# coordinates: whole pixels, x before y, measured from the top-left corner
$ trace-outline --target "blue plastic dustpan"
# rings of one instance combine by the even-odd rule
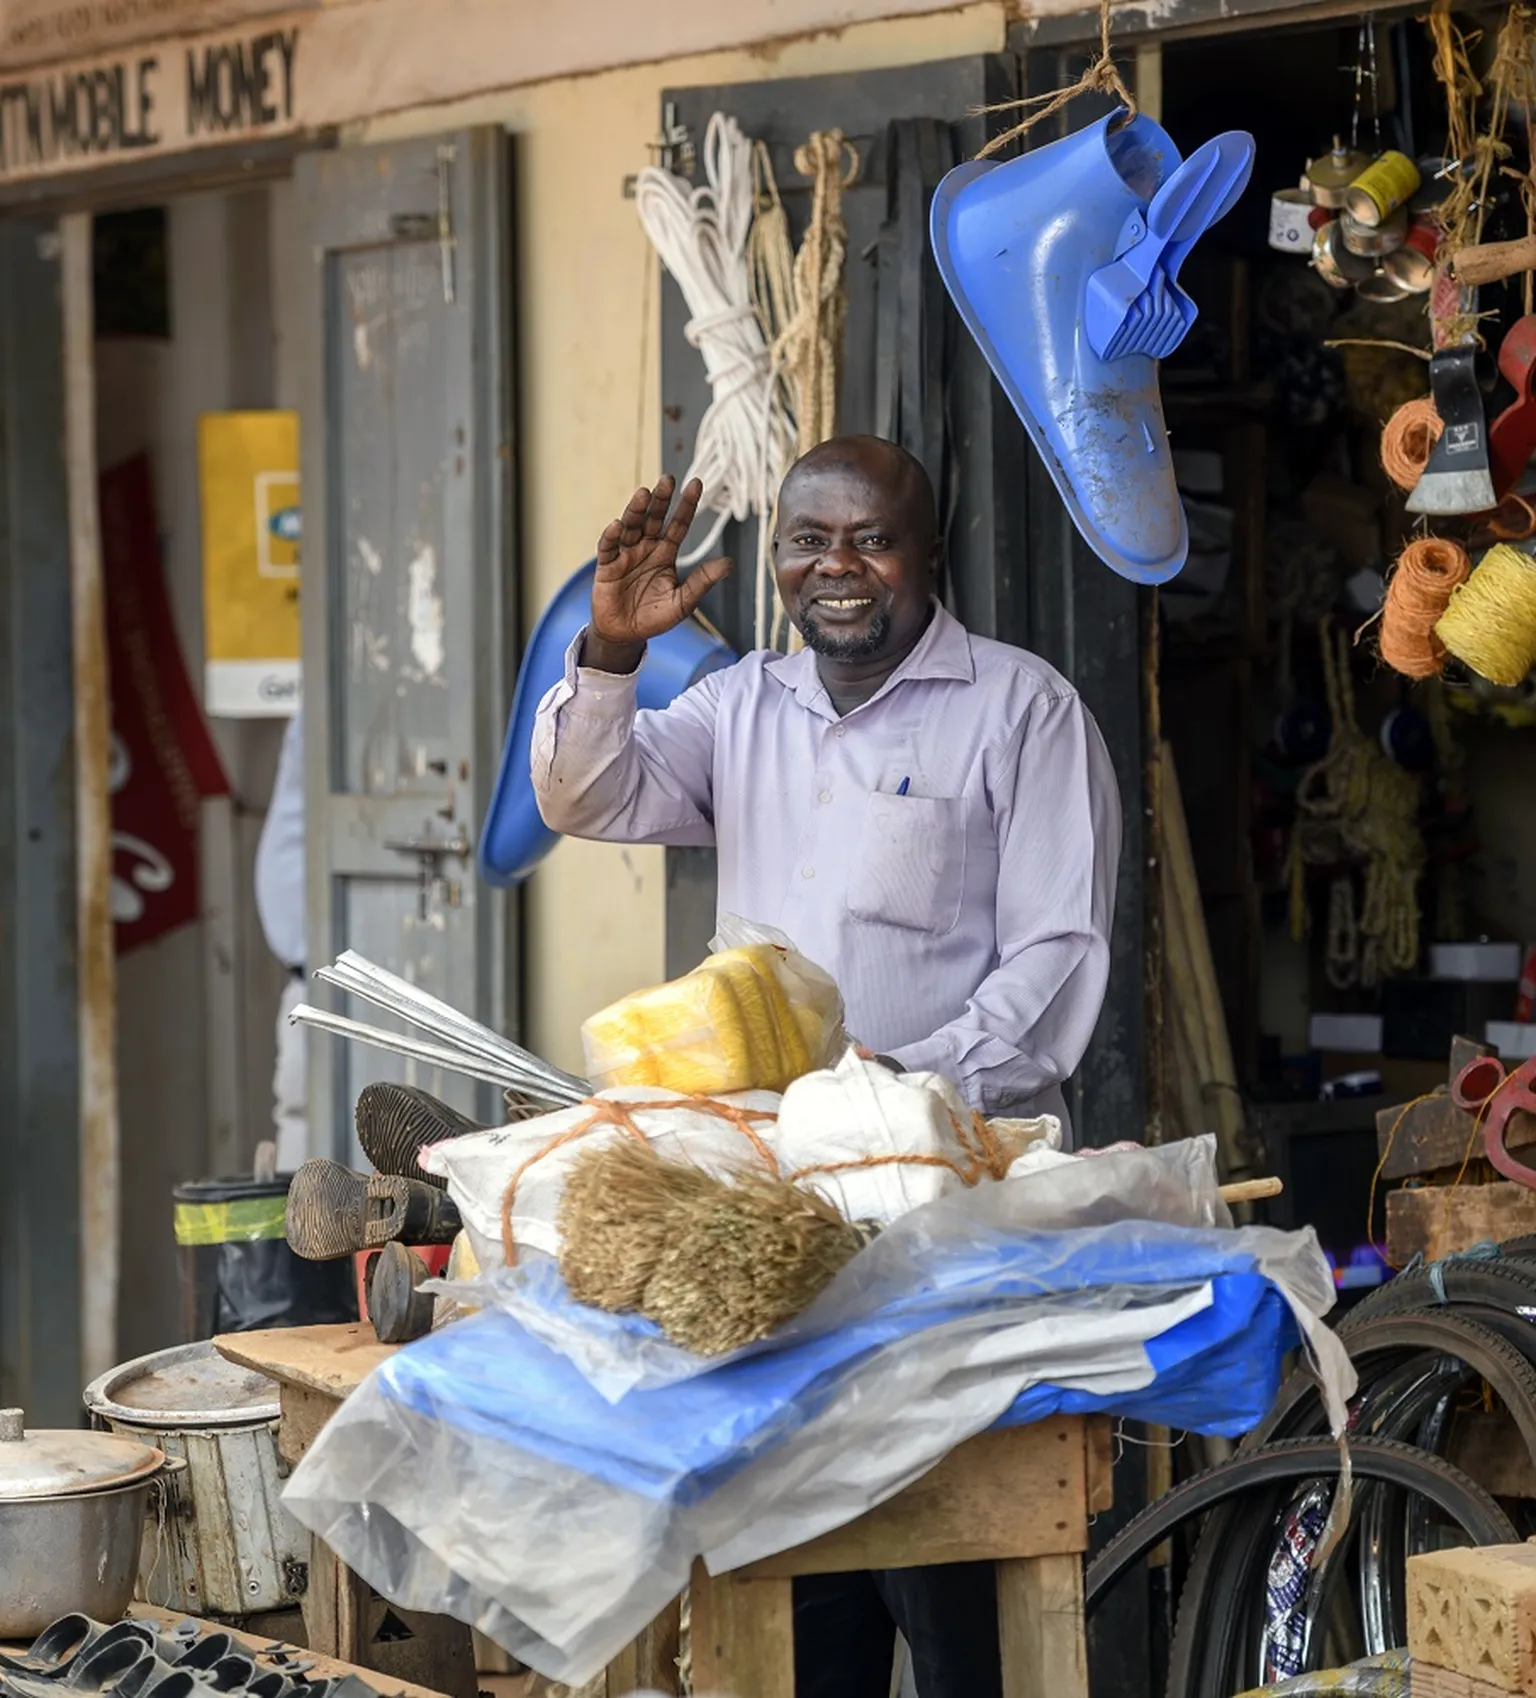
[[[1117,114],[1007,163],[973,162],[949,172],[934,195],[930,235],[941,274],[959,312],[1018,413],[1084,539],[1112,569],[1136,583],[1165,583],[1182,568],[1188,553],[1187,521],[1179,498],[1160,399],[1156,361],[1138,342],[1167,343],[1169,313],[1189,327],[1171,291],[1202,211],[1218,217],[1238,195],[1207,189],[1245,149],[1251,164],[1252,140],[1243,136],[1231,157],[1202,163],[1196,206],[1172,207],[1159,254],[1122,311],[1132,319],[1131,350],[1107,360],[1096,350],[1088,328],[1090,284],[1095,275],[1132,256],[1151,205],[1184,163],[1170,138],[1154,120]],[[1129,293],[1129,274],[1119,273],[1121,299]]]
[[[497,887],[514,886],[526,879],[558,839],[540,817],[531,779],[531,748],[535,716],[541,699],[564,677],[566,653],[590,615],[591,590],[596,564],[594,559],[577,571],[545,609],[526,646],[518,677],[500,769],[480,839],[478,858],[482,875]],[[637,680],[637,698],[640,709],[663,709],[701,677],[734,663],[736,655],[692,618],[649,644]]]

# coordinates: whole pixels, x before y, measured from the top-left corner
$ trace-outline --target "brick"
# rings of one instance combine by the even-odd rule
[[[1410,1672],[1410,1698],[1482,1698],[1481,1692],[1474,1692],[1475,1683],[1467,1676],[1417,1661],[1412,1664]]]
[[[1431,1553],[1410,1559],[1408,1566],[1409,1650],[1416,1662],[1461,1673],[1506,1693],[1515,1692],[1536,1696],[1536,1546],[1521,1545]]]

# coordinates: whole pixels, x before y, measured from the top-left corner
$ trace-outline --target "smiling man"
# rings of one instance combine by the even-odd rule
[[[1069,684],[1027,652],[969,634],[935,599],[941,547],[932,488],[921,464],[887,441],[855,436],[820,445],[791,468],[780,491],[774,560],[779,594],[806,647],[790,657],[760,651],[702,680],[663,712],[636,712],[635,677],[647,643],[684,620],[731,566],[715,559],[679,581],[675,564],[701,493],[691,482],[670,514],[672,480],[639,491],[600,538],[590,624],[569,650],[565,678],[541,703],[533,743],[533,777],[546,823],[564,833],[603,840],[716,848],[719,911],[779,928],[838,981],[851,1034],[896,1070],[941,1072],[986,1114],[1064,1112],[1060,1085],[1081,1060],[1105,994],[1120,824],[1115,776],[1096,726]],[[994,1581],[989,1565],[799,1579],[795,1593],[797,1698],[888,1698],[895,1625],[910,1645],[919,1698],[1000,1698]]]

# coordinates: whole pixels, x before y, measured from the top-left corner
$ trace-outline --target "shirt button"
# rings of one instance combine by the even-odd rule
[[[808,880],[814,878],[815,874],[813,868],[809,867],[802,868],[802,877]]]
[[[819,802],[826,805],[832,801],[832,793],[828,790],[822,790],[819,794]]]
[[[835,736],[842,739],[845,735],[845,727],[840,725],[835,728]]]

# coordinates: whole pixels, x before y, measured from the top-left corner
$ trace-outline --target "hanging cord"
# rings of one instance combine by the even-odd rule
[[[803,454],[836,434],[837,390],[847,304],[845,281],[847,230],[842,211],[843,194],[858,176],[859,155],[840,130],[816,131],[795,154],[795,169],[812,180],[812,202],[808,224],[793,266],[793,312],[775,340],[771,354],[792,395],[797,429],[796,453]],[[782,604],[774,602],[771,645],[777,649],[787,619]],[[798,631],[790,630],[791,653],[800,646]]]
[[[1339,877],[1330,893],[1329,939],[1325,965],[1329,982],[1341,990],[1357,983],[1372,987],[1391,974],[1408,972],[1417,964],[1420,918],[1417,889],[1426,854],[1417,821],[1420,801],[1420,781],[1397,765],[1358,726],[1348,665],[1348,639],[1325,619],[1320,636],[1332,735],[1328,754],[1304,774],[1297,791],[1298,818],[1292,837],[1289,867],[1292,935],[1300,943],[1309,929],[1304,880],[1306,865],[1333,866],[1356,859],[1364,861],[1363,896],[1356,920],[1353,887],[1347,874]]]
[[[1076,83],[1053,94],[1034,96],[982,107],[979,113],[986,115],[1019,112],[1028,114],[1017,123],[988,142],[977,154],[976,158],[985,158],[1027,135],[1036,126],[1054,116],[1080,95],[1090,93],[1112,94],[1124,109],[1124,123],[1137,117],[1139,106],[1114,64],[1110,50],[1111,0],[1099,0],[1100,43],[1098,56]]]
[[[751,149],[755,211],[748,243],[752,296],[770,353],[770,378],[773,405],[785,412],[792,424],[800,403],[784,367],[781,346],[783,336],[796,315],[797,289],[794,252],[787,215],[780,195],[767,145],[757,140]],[[765,460],[762,469],[761,505],[757,536],[754,591],[754,640],[758,648],[777,647],[777,611],[772,555],[772,538],[777,488]]]
[[[771,500],[763,492],[776,487],[793,456],[794,426],[773,373],[771,355],[753,299],[748,254],[753,205],[751,146],[734,120],[716,112],[708,124],[703,150],[706,185],[696,190],[670,172],[653,166],[641,170],[636,183],[636,211],[663,263],[679,284],[691,313],[684,335],[702,354],[713,397],[700,424],[689,474],[705,486],[701,505],[717,515],[708,533],[679,564],[693,564],[715,550],[727,522],[757,515],[766,527]]]

